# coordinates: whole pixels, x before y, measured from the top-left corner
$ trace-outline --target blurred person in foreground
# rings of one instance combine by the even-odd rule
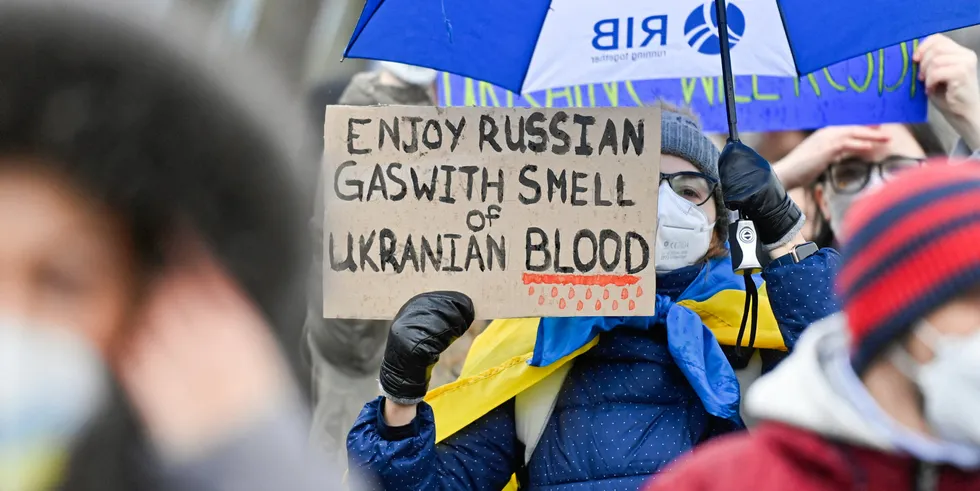
[[[315,158],[313,133],[305,126],[300,106],[254,65],[227,52],[200,50],[203,40],[192,18],[179,16],[166,23],[119,4],[94,1],[8,0],[0,3],[0,239],[0,490],[33,491],[52,489],[113,491],[149,489],[192,491],[300,490],[329,489],[331,475],[318,457],[307,449],[308,415],[279,345],[290,299],[302,291],[306,253],[304,204],[313,190],[299,186]]]
[[[391,321],[348,319],[323,319],[322,255],[323,204],[322,196],[317,199],[312,229],[316,246],[309,287],[310,293],[306,325],[312,376],[312,393],[315,404],[311,440],[328,454],[331,462],[341,467],[346,466],[346,435],[366,401],[379,395],[377,376]],[[382,105],[435,105],[434,84],[437,72],[427,68],[388,62],[376,62],[375,69],[355,75],[339,99],[338,104],[359,106]],[[477,326],[460,339],[433,370],[431,386],[435,387],[454,381],[459,374],[470,343],[481,330]],[[323,108],[319,108],[321,117],[318,125],[323,126]]]
[[[463,489],[494,491],[504,489],[590,490],[635,489],[677,457],[713,437],[743,428],[736,371],[742,367],[750,346],[774,355],[792,348],[803,327],[835,311],[830,282],[838,262],[837,252],[803,243],[799,231],[805,221],[764,159],[741,143],[729,143],[721,155],[689,109],[663,104],[661,116],[657,246],[655,252],[656,292],[597,287],[578,294],[576,301],[624,301],[631,294],[656,297],[656,315],[635,317],[525,318],[494,321],[474,342],[460,380],[428,392],[431,368],[473,320],[473,304],[462,293],[436,291],[407,301],[392,325],[380,370],[383,395],[367,403],[347,438],[351,472],[375,488],[390,490]],[[759,239],[774,260],[755,281],[762,285],[757,329],[741,324],[746,297],[744,277],[734,275],[728,243],[728,206],[755,220]]]
[[[758,491],[777,490],[816,491],[859,490],[961,491],[980,490],[980,247],[980,163],[956,160],[909,171],[858,201],[844,222],[848,235],[838,285],[844,310],[808,328],[788,359],[749,390],[746,409],[764,421],[754,432],[720,439],[699,449],[653,480],[647,491]]]
[[[899,124],[884,124],[873,126],[848,126],[828,127],[816,131],[773,167],[788,190],[804,188],[814,204],[812,240],[825,247],[831,247],[843,238],[840,228],[849,209],[855,200],[903,171],[918,167],[926,158],[945,154],[942,144],[928,124],[905,125]],[[980,87],[977,76],[977,54],[943,35],[932,35],[921,43],[913,54],[913,61],[918,63],[918,77],[924,84],[929,98],[960,137],[951,156],[980,158]]]

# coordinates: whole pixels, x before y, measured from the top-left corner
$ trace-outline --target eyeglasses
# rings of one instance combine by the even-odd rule
[[[712,195],[718,185],[718,180],[699,172],[685,171],[670,174],[660,173],[660,183],[666,180],[671,189],[677,194],[686,200],[698,206],[704,204]]]
[[[857,158],[850,158],[830,165],[828,169],[829,181],[835,192],[842,194],[854,194],[860,192],[868,185],[873,170],[877,170],[879,175],[883,181],[889,181],[901,172],[922,166],[925,159],[899,156],[891,156],[879,162],[870,162]]]

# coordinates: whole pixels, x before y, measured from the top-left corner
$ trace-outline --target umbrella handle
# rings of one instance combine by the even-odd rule
[[[728,32],[726,3],[725,0],[715,0],[715,6],[722,67],[722,78],[724,87],[729,134],[728,140],[734,142],[739,140],[737,125],[737,120],[735,103],[734,84],[731,65],[729,37]]]

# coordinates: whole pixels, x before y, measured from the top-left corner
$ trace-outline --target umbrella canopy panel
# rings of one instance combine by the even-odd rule
[[[470,0],[367,0],[344,56],[399,62],[432,68],[487,81],[503,87],[519,90],[534,51],[536,39],[549,9],[550,0],[495,0],[491,2],[477,2]]]
[[[720,44],[713,0],[650,1],[646,0],[612,0],[601,2],[590,0],[500,0],[478,4],[465,0],[368,0],[348,49],[347,56],[396,61],[434,68],[486,81],[521,93],[553,87],[612,81],[721,75]],[[727,8],[734,74],[795,76],[795,69],[775,0],[728,1]]]
[[[842,61],[882,48],[937,33],[980,24],[980,0],[776,0],[779,5],[799,74],[807,74]]]

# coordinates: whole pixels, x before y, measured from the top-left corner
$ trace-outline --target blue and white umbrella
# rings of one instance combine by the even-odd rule
[[[367,0],[344,56],[384,60],[432,68],[481,80],[521,93],[557,87],[643,79],[723,76],[730,140],[738,141],[733,75],[803,75],[859,55],[938,32],[980,23],[980,0],[487,0]],[[745,276],[747,293],[754,284],[749,275]]]
[[[721,75],[719,29],[714,0],[368,0],[344,55],[348,57],[386,60],[433,68],[485,81],[521,93],[562,86],[630,80]],[[939,32],[980,23],[980,0],[729,0],[726,7],[733,74],[791,76],[806,74],[840,61],[895,44]]]

